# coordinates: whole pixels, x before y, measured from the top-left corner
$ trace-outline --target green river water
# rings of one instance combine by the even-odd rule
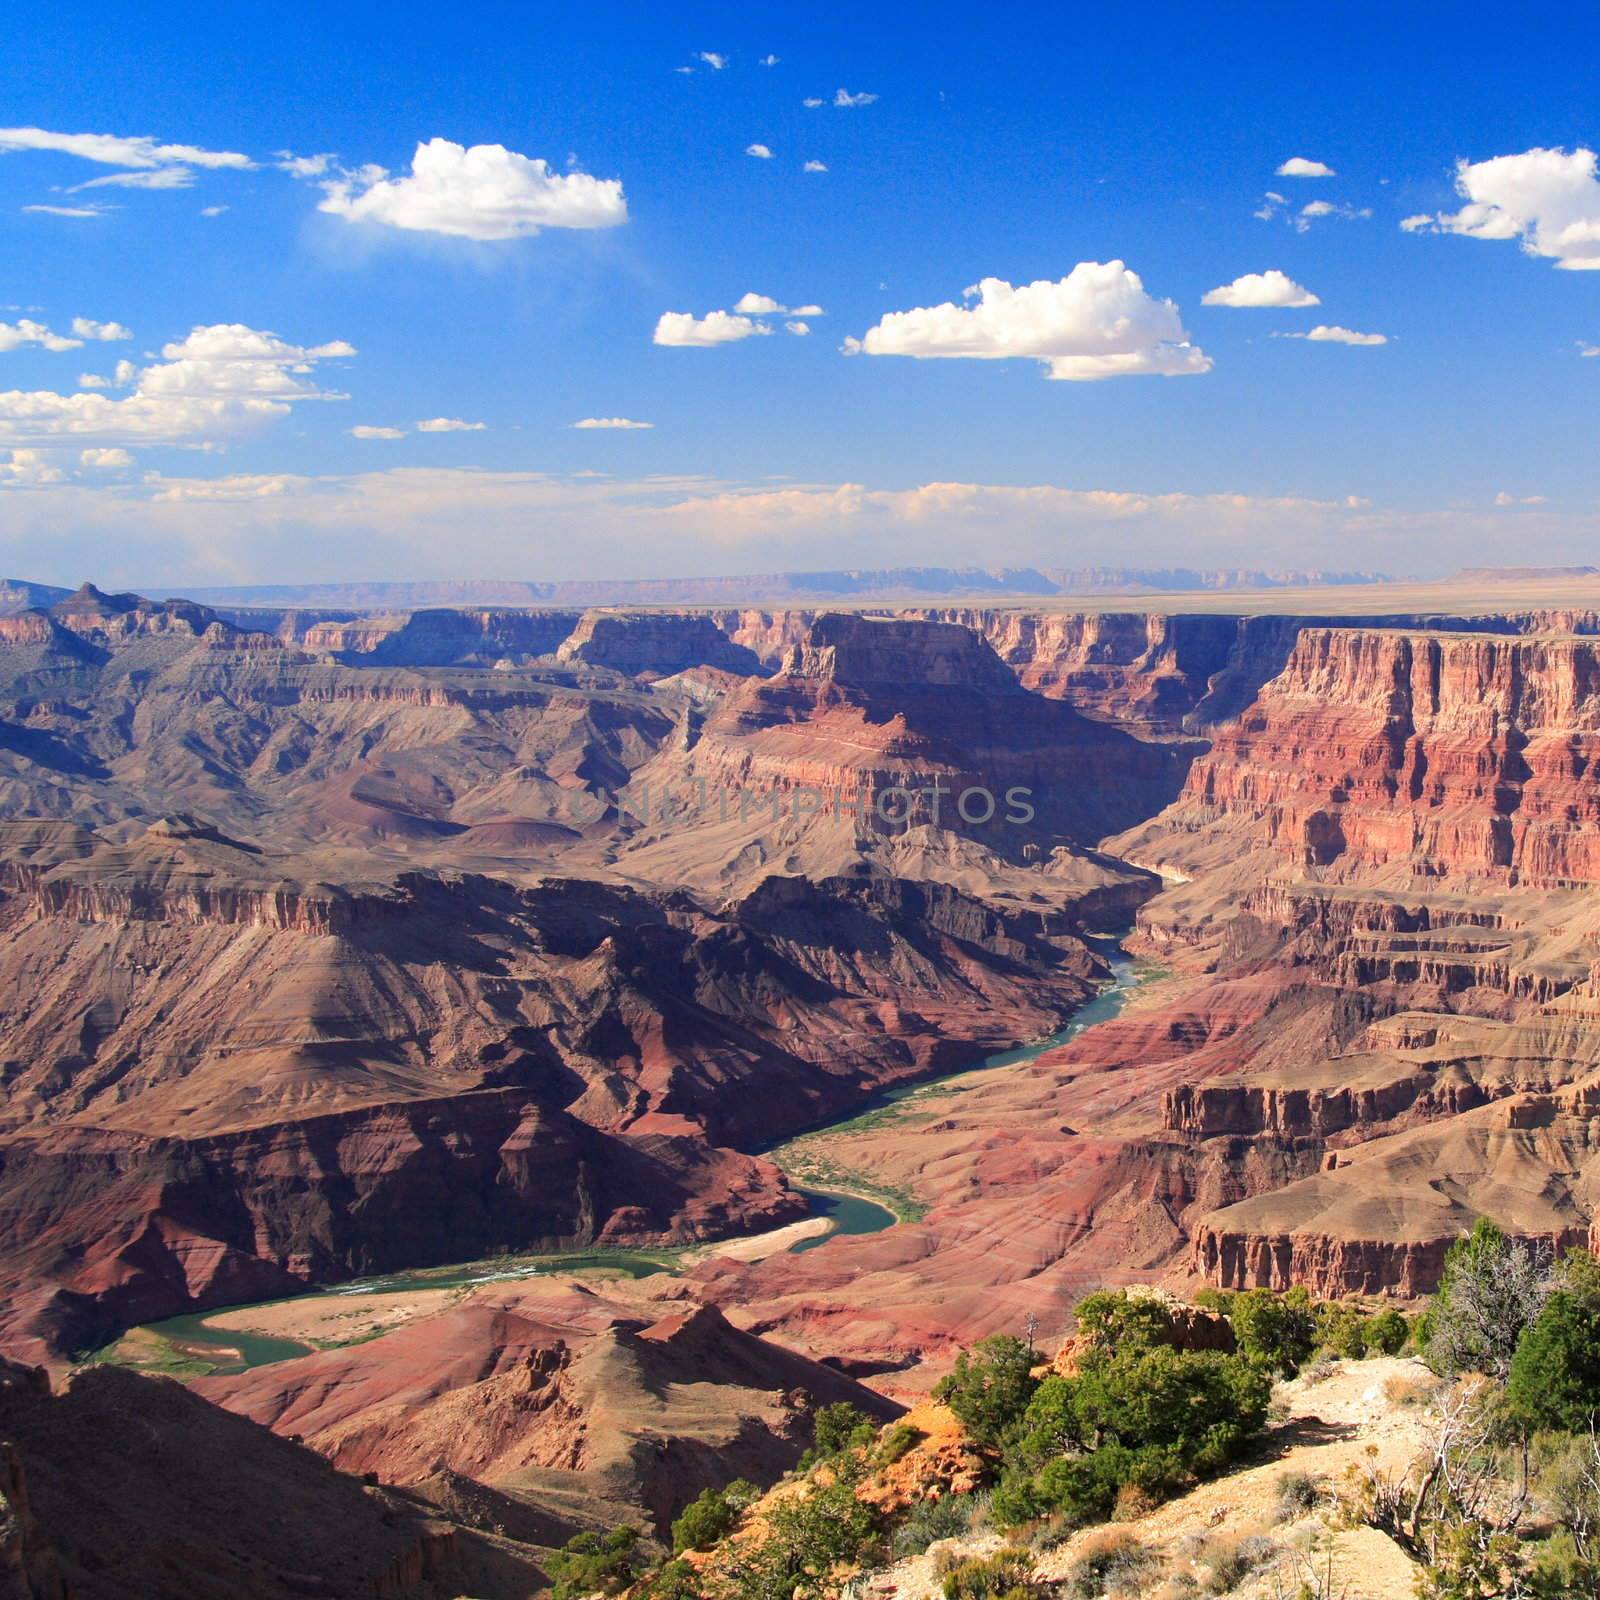
[[[354,1280],[298,1298],[354,1297],[375,1293],[455,1287],[519,1279],[557,1271],[603,1270],[637,1278],[675,1269],[677,1251],[635,1252],[606,1250],[504,1257]],[[777,1147],[779,1156],[817,1134],[838,1132],[889,1114],[906,1101],[922,1097],[975,1073],[1026,1063],[1093,1026],[1116,1016],[1141,978],[1132,957],[1108,945],[1103,947],[1112,967],[1113,981],[1078,1011],[1064,1028],[1041,1040],[986,1056],[974,1065],[881,1092],[852,1110]],[[145,1325],[141,1331],[156,1335],[196,1370],[233,1373],[311,1353],[314,1347],[303,1342],[212,1326],[222,1309],[186,1314]],[[813,1213],[829,1219],[829,1232],[804,1239],[791,1247],[795,1252],[813,1249],[838,1236],[862,1235],[884,1230],[900,1220],[893,1208],[862,1195],[806,1186],[799,1190],[811,1202]]]

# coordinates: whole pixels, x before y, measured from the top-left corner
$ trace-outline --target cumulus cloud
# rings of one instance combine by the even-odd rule
[[[805,320],[793,319],[785,322],[785,328],[792,334],[798,336],[807,336],[811,331],[809,324]]]
[[[115,470],[133,467],[134,459],[128,451],[114,447],[95,447],[82,450],[79,457],[81,466],[94,470]]]
[[[825,103],[821,98],[815,97],[807,97],[802,102],[803,106],[807,108],[821,108]]]
[[[406,437],[405,430],[389,426],[371,425],[354,425],[346,431],[353,437],[362,440],[382,440],[389,441],[396,440]]]
[[[819,317],[825,315],[823,308],[815,304],[806,304],[790,308],[791,314],[798,317]]]
[[[209,150],[190,145],[163,143],[146,136],[129,137],[106,134],[52,132],[34,127],[0,128],[0,154],[24,151],[52,151],[68,154],[94,163],[133,169],[154,169],[178,164],[192,167],[250,169],[256,164],[239,152]]]
[[[1600,190],[1595,152],[1582,146],[1572,151],[1536,147],[1520,154],[1496,157],[1476,164],[1462,159],[1457,165],[1456,190],[1466,203],[1456,212],[1409,216],[1400,225],[1408,232],[1442,232],[1489,240],[1520,239],[1527,254],[1553,260],[1557,267],[1568,270],[1600,270]]]
[[[324,176],[337,158],[330,152],[301,156],[287,150],[277,151],[275,163],[279,168],[297,179],[307,180]]]
[[[74,317],[71,324],[73,334],[82,340],[109,342],[125,341],[133,337],[131,330],[117,322],[104,322],[82,317]]]
[[[877,101],[879,97],[876,93],[852,93],[842,87],[836,90],[832,103],[837,108],[853,108],[869,105]]]
[[[760,59],[759,64],[765,67],[772,67],[778,64],[780,58],[773,54],[770,54]]]
[[[1278,176],[1301,178],[1319,178],[1336,176],[1335,170],[1322,162],[1297,156],[1285,160],[1275,171]]]
[[[698,319],[690,312],[663,312],[654,330],[653,341],[657,345],[683,347],[711,347],[771,332],[768,326],[745,315],[716,310]]]
[[[758,315],[782,313],[787,308],[771,297],[753,292],[746,292],[733,307],[735,312],[745,315]]]
[[[132,389],[125,398],[113,398],[92,388],[69,395],[48,391],[0,392],[0,445],[32,445],[67,441],[88,445],[211,444],[252,431],[288,414],[294,402],[339,398],[315,385],[315,367],[324,359],[353,356],[354,348],[342,340],[309,347],[292,344],[271,333],[236,323],[195,327],[185,338],[164,345],[160,360],[137,370],[130,361],[118,362],[115,383]]]
[[[221,215],[230,208],[225,205],[212,205],[201,208],[199,213],[202,217],[213,218]]]
[[[802,169],[804,173],[826,173],[829,169],[822,161],[813,159],[805,162]]]
[[[575,422],[572,427],[579,430],[646,430],[654,428],[654,423],[619,417],[589,417]]]
[[[1245,274],[1229,283],[1206,292],[1202,297],[1202,305],[1241,308],[1300,308],[1320,305],[1320,299],[1278,269],[1270,269],[1265,272]]]
[[[8,460],[0,461],[0,487],[23,488],[37,488],[66,482],[67,474],[52,463],[44,453],[33,449],[18,449],[10,452]]]
[[[1209,371],[1212,361],[1189,341],[1175,303],[1148,296],[1140,278],[1120,261],[1079,263],[1066,278],[1018,286],[990,277],[965,293],[976,305],[943,304],[887,314],[859,340],[846,340],[847,353],[912,356],[916,358],[1033,359],[1043,362],[1050,378],[1077,382],[1140,374],[1187,375]]]
[[[352,222],[368,222],[410,231],[430,232],[482,241],[497,241],[531,237],[544,228],[595,229],[616,226],[628,220],[621,180],[601,180],[583,172],[553,173],[543,159],[529,158],[497,144],[464,147],[441,137],[417,145],[410,174],[394,178],[378,167],[327,179],[318,209]]]
[[[764,160],[773,160],[773,151],[766,145],[762,143],[752,143],[746,147],[745,154]]]
[[[101,375],[90,373],[84,373],[79,375],[77,382],[79,389],[103,389],[111,386],[110,380]]]
[[[47,326],[28,318],[23,318],[14,324],[0,323],[0,352],[10,351],[32,343],[54,353],[82,347],[83,339],[63,336],[55,333]]]
[[[1575,344],[1581,358],[1591,358],[1600,357],[1600,346],[1581,340]]]
[[[1331,342],[1354,346],[1379,346],[1387,344],[1389,338],[1384,334],[1359,332],[1336,325],[1318,325],[1303,333],[1285,333],[1272,335],[1279,338],[1300,339],[1312,342]]]
[[[1295,219],[1296,230],[1306,232],[1314,221],[1325,218],[1334,218],[1342,220],[1369,220],[1372,216],[1371,208],[1357,208],[1348,204],[1317,200],[1304,205]]]
[[[418,431],[424,433],[440,433],[470,431],[484,431],[488,425],[480,421],[467,421],[457,418],[436,417],[431,419],[419,420],[416,425]]]
[[[714,71],[722,71],[728,64],[726,56],[716,52],[702,51],[696,53],[696,59],[704,63]]]

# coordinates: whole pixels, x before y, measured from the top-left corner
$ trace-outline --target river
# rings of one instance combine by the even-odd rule
[[[783,1142],[770,1152],[783,1166],[795,1165],[806,1140],[841,1131],[976,1073],[1023,1064],[1117,1014],[1143,978],[1134,959],[1108,940],[1096,941],[1112,969],[1112,981],[1082,1007],[1062,1029],[1037,1041],[983,1057],[975,1064],[882,1091],[847,1113]],[[289,1299],[318,1299],[446,1288],[518,1279],[553,1272],[602,1268],[636,1278],[674,1270],[675,1251],[590,1251],[497,1258],[355,1280]],[[169,1318],[131,1331],[154,1337],[177,1355],[172,1370],[204,1368],[217,1373],[231,1373],[311,1353],[315,1347],[302,1341],[213,1326],[210,1319],[246,1308],[237,1306]],[[790,1248],[796,1252],[815,1248],[833,1238],[881,1231],[903,1219],[893,1208],[866,1194],[796,1183],[814,1210],[833,1224],[826,1233],[803,1239]]]

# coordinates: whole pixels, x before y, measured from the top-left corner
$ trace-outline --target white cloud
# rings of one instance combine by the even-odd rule
[[[851,108],[869,105],[877,101],[879,97],[876,93],[852,93],[842,87],[836,91],[832,103],[835,107]]]
[[[728,64],[726,56],[716,52],[702,51],[696,53],[696,59],[704,63],[714,71],[722,71]]]
[[[653,343],[664,346],[687,347],[708,347],[736,341],[771,332],[767,326],[746,316],[716,310],[697,320],[692,313],[676,312],[662,313],[653,335]]]
[[[195,326],[182,340],[169,342],[162,347],[162,356],[169,362],[193,361],[201,363],[259,363],[273,367],[289,367],[298,372],[307,364],[318,360],[356,356],[355,348],[342,339],[313,347],[292,346],[274,333],[256,330],[242,324]]]
[[[292,345],[272,334],[237,324],[195,327],[184,339],[163,346],[162,360],[137,370],[130,361],[118,362],[115,383],[133,386],[130,395],[115,399],[91,389],[67,395],[49,391],[10,391],[0,394],[0,445],[27,445],[61,440],[112,445],[211,444],[254,430],[286,415],[294,402],[335,398],[312,382],[316,364],[323,359],[356,354],[343,340],[312,347]]]
[[[1276,175],[1280,176],[1302,178],[1319,178],[1336,176],[1334,169],[1319,161],[1297,156],[1286,160],[1276,169]]]
[[[1581,358],[1591,358],[1600,357],[1600,345],[1579,340],[1576,346]]]
[[[753,292],[746,292],[733,308],[736,313],[747,315],[761,315],[783,313],[787,308],[771,297]]]
[[[1497,508],[1506,508],[1519,505],[1536,506],[1548,504],[1548,497],[1540,494],[1521,496],[1515,496],[1505,491],[1499,491],[1491,503]]]
[[[179,165],[147,170],[138,170],[108,174],[70,186],[64,192],[68,194],[75,194],[88,190],[111,187],[145,190],[172,190],[192,187],[196,176],[191,168]]]
[[[44,214],[68,218],[78,218],[83,219],[100,217],[115,208],[102,204],[92,204],[81,206],[62,206],[51,204],[38,203],[21,206],[20,210],[24,213]]]
[[[370,425],[355,425],[346,430],[352,437],[362,440],[396,440],[406,437],[405,430],[388,426]]]
[[[1295,221],[1296,231],[1305,232],[1315,220],[1331,217],[1343,220],[1366,220],[1372,217],[1371,208],[1357,208],[1348,204],[1317,200],[1302,207]]]
[[[441,433],[471,431],[484,431],[488,425],[480,421],[467,421],[457,418],[436,417],[431,419],[419,420],[416,425],[418,431],[424,433]]]
[[[114,470],[128,468],[134,466],[134,459],[128,451],[120,448],[95,447],[82,450],[79,459],[83,467],[95,470]]]
[[[9,461],[0,461],[0,487],[30,488],[65,483],[67,476],[65,472],[51,463],[41,451],[30,449],[18,449],[10,452]]]
[[[592,229],[616,226],[628,219],[620,180],[601,180],[581,172],[554,174],[543,159],[531,159],[497,144],[465,147],[439,137],[417,145],[410,175],[394,178],[375,167],[326,181],[319,209],[353,222],[371,222],[406,230],[438,233],[486,242],[534,236],[543,228]]]
[[[327,152],[304,156],[299,156],[288,150],[276,151],[276,166],[298,179],[315,179],[327,173],[337,158],[331,153]]]
[[[812,331],[807,321],[795,319],[786,321],[785,326],[790,333],[797,336],[806,336]]]
[[[1600,270],[1600,188],[1595,151],[1582,147],[1569,151],[1536,147],[1520,154],[1496,157],[1476,164],[1463,160],[1457,165],[1456,188],[1466,204],[1457,212],[1409,216],[1400,224],[1407,232],[1436,231],[1489,240],[1520,239],[1527,254],[1554,260],[1558,267],[1569,270]]]
[[[114,342],[129,340],[133,337],[131,330],[117,322],[102,322],[82,317],[74,317],[71,324],[73,334],[83,340]]]
[[[1050,378],[1077,382],[1140,374],[1187,375],[1210,371],[1212,361],[1189,341],[1175,303],[1148,296],[1138,275],[1120,261],[1079,263],[1066,278],[1015,287],[1001,279],[987,278],[965,294],[979,297],[975,307],[944,304],[888,314],[859,340],[847,340],[846,352],[923,358],[1034,359],[1045,363]]]
[[[1337,325],[1318,325],[1303,333],[1274,333],[1275,338],[1301,339],[1311,342],[1331,342],[1354,346],[1380,346],[1388,343],[1388,337],[1382,334],[1357,332]]]
[[[790,308],[791,314],[798,317],[819,317],[825,315],[823,308],[815,304],[806,304]]]
[[[10,351],[33,343],[54,353],[82,347],[83,339],[68,337],[54,333],[50,328],[29,318],[23,318],[14,324],[0,323],[0,352]]]
[[[764,160],[773,160],[773,152],[767,145],[760,143],[752,143],[746,147],[745,154]]]
[[[830,170],[823,161],[813,159],[805,162],[802,169],[804,173],[826,173]]]
[[[573,428],[579,430],[621,430],[628,431],[653,429],[655,424],[648,422],[619,417],[589,417],[572,424]]]
[[[803,106],[807,108],[817,108],[821,107],[826,103],[821,98],[815,97],[807,97],[802,102]]]
[[[759,64],[765,67],[772,67],[778,64],[780,58],[774,54],[770,54],[760,59]]]
[[[239,502],[279,497],[308,480],[285,474],[259,475],[237,475],[208,480],[163,480],[159,474],[152,474],[150,479],[156,501],[166,502],[199,501]]]
[[[1319,305],[1319,298],[1291,279],[1279,269],[1270,269],[1265,272],[1245,274],[1227,284],[1208,291],[1202,296],[1202,305],[1240,308],[1299,308]]]
[[[110,380],[100,375],[89,373],[84,373],[79,375],[77,382],[80,389],[102,389],[110,387]]]
[[[51,132],[34,127],[0,128],[0,154],[23,151],[55,151],[100,164],[135,169],[153,169],[177,164],[207,168],[251,169],[256,164],[243,154],[226,151],[213,151],[189,145],[161,143],[150,137],[127,137],[104,134],[78,134]]]
[[[199,214],[204,217],[213,218],[221,215],[230,208],[225,205],[212,205],[201,208]]]

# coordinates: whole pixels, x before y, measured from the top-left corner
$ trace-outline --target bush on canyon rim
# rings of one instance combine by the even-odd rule
[[[1032,1346],[1010,1335],[994,1335],[958,1355],[953,1370],[933,1389],[934,1397],[948,1405],[975,1444],[997,1450],[1022,1419],[1038,1383],[1031,1373],[1036,1359]]]
[[[640,1534],[635,1527],[623,1526],[604,1535],[587,1531],[575,1536],[547,1561],[547,1570],[554,1581],[553,1600],[572,1600],[595,1593],[615,1594],[632,1584],[638,1573],[635,1553]]]
[[[673,1549],[676,1555],[688,1550],[707,1550],[731,1532],[743,1512],[760,1494],[756,1486],[743,1479],[737,1479],[721,1490],[706,1488],[671,1525]]]
[[[1556,1286],[1518,1342],[1510,1364],[1507,1398],[1514,1416],[1523,1426],[1577,1433],[1587,1432],[1600,1414],[1600,1268],[1586,1252],[1572,1252],[1562,1264]]]
[[[1522,1332],[1535,1320],[1551,1287],[1548,1252],[1520,1241],[1513,1242],[1487,1218],[1479,1218],[1469,1235],[1456,1241],[1447,1253],[1437,1293],[1422,1318],[1416,1336],[1428,1365],[1444,1376],[1474,1371],[1504,1381]]]
[[[1151,1496],[1165,1495],[1194,1478],[1216,1472],[1234,1458],[1265,1421],[1271,1386],[1270,1374],[1246,1358],[1214,1351],[1180,1351],[1161,1341],[1169,1330],[1165,1316],[1151,1316],[1147,1305],[1120,1293],[1093,1297],[1079,1318],[1080,1332],[1089,1336],[1078,1350],[1078,1371],[1070,1376],[1052,1373],[1038,1383],[1018,1423],[1008,1431],[1001,1452],[1004,1474],[993,1503],[997,1522],[1013,1527],[1052,1514],[1083,1523],[1109,1517],[1122,1491],[1130,1485]]]

